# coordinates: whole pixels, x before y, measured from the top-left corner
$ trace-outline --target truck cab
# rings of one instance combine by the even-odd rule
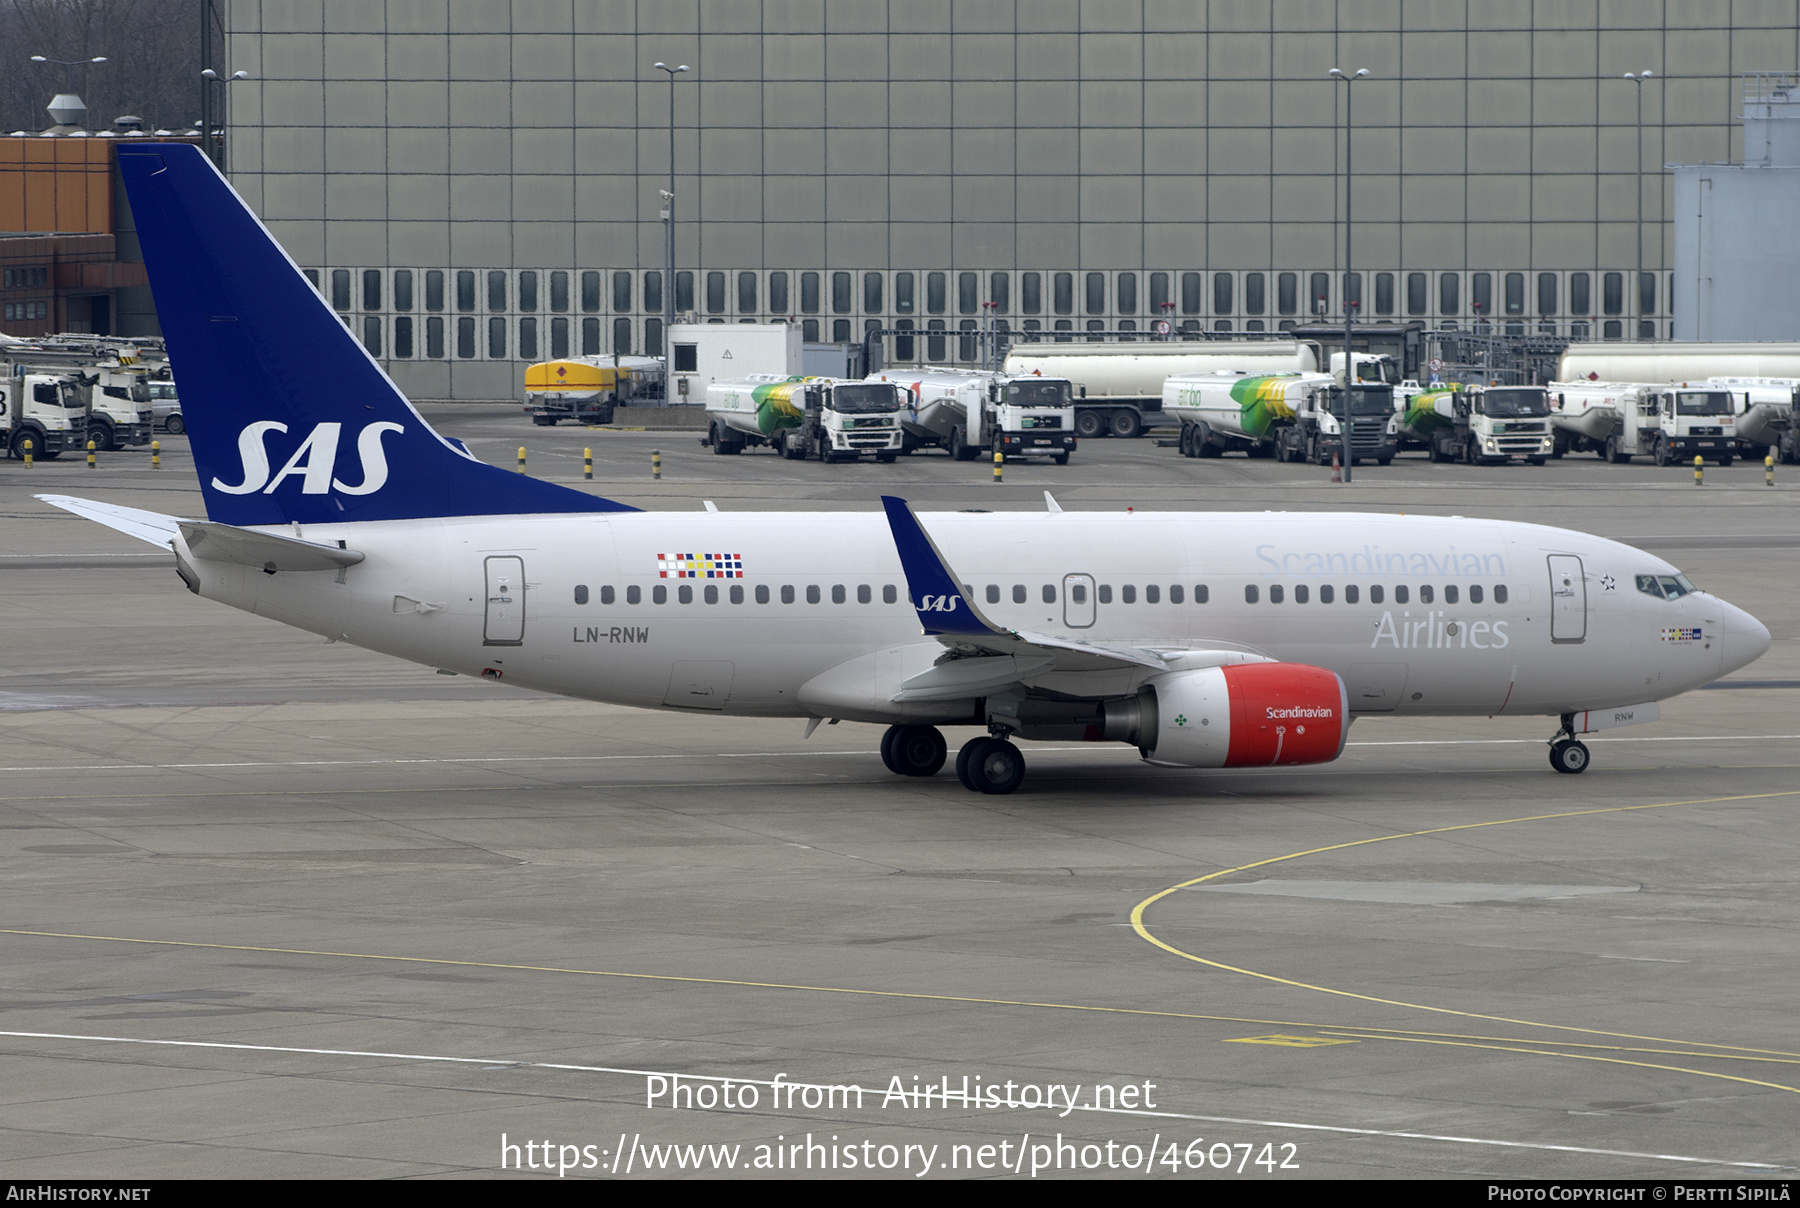
[[[154,410],[145,371],[123,365],[101,366],[81,376],[87,380],[88,410],[88,437],[99,450],[115,450],[122,447],[149,444],[154,428]]]
[[[26,454],[28,441],[32,457],[54,458],[66,451],[83,451],[87,438],[87,401],[75,380],[62,375],[15,371],[0,381],[5,422],[6,449],[10,457],[21,460]]]
[[[1047,455],[1059,464],[1066,464],[1077,443],[1073,387],[1069,380],[1031,376],[1006,379],[996,382],[991,389],[993,404],[993,428],[989,447],[1011,459]]]
[[[1541,386],[1468,386],[1452,396],[1452,423],[1435,434],[1432,450],[1433,461],[1461,460],[1470,465],[1503,463],[1518,460],[1540,466],[1555,452],[1549,417],[1550,411],[1547,390]]]

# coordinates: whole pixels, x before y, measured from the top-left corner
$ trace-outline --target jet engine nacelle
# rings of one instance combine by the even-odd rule
[[[1106,705],[1106,736],[1135,743],[1147,762],[1165,766],[1192,767],[1285,766],[1329,762],[1341,755],[1349,725],[1347,691],[1341,678],[1325,668],[1293,663],[1252,663],[1164,674],[1150,678],[1136,700]]]

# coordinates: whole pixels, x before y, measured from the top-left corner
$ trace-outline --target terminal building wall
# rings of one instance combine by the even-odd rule
[[[559,351],[640,352],[659,346],[663,249],[658,190],[668,184],[670,82],[654,61],[693,66],[674,83],[678,309],[727,323],[793,316],[821,340],[857,338],[867,325],[944,328],[915,342],[915,357],[959,359],[988,302],[1011,327],[1073,332],[1171,320],[1204,331],[1269,330],[1341,311],[1343,86],[1325,78],[1330,66],[1373,73],[1354,86],[1355,254],[1363,318],[1466,324],[1480,317],[1533,327],[1589,322],[1594,336],[1670,335],[1668,163],[1740,159],[1738,73],[1800,63],[1795,0],[1616,2],[1605,0],[472,0],[228,0],[228,65],[253,77],[229,86],[230,176],[405,388],[423,397],[517,397],[522,363]],[[1641,167],[1645,289],[1633,291]],[[1648,68],[1640,156],[1637,85],[1620,77]]]

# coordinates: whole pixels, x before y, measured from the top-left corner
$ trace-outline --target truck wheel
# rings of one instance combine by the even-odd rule
[[[87,440],[91,440],[98,451],[110,451],[117,448],[114,432],[111,426],[105,423],[90,423],[87,433]],[[82,442],[84,452],[86,442]]]
[[[1053,455],[1054,463],[1060,466],[1066,466],[1069,461],[1070,455],[1067,451]]]
[[[9,455],[13,460],[23,460],[25,454],[24,445],[27,440],[31,441],[34,460],[43,456],[43,450],[45,443],[42,433],[31,429],[21,429],[13,434],[10,442]]]
[[[1465,465],[1476,466],[1482,463],[1477,440],[1472,437],[1465,443],[1463,451]]]
[[[1126,408],[1115,412],[1111,418],[1110,429],[1113,436],[1125,439],[1134,438],[1141,434],[1143,427],[1141,418],[1135,410]]]
[[[545,416],[533,415],[532,420],[534,426],[551,426],[554,422],[550,417]]]
[[[898,454],[894,451],[882,451],[875,454],[877,462],[883,464],[893,464],[897,459]]]
[[[953,428],[950,435],[948,447],[951,458],[955,461],[966,461],[972,456],[972,452],[965,443],[962,430],[958,428]]]
[[[165,422],[165,428],[171,434],[179,435],[185,433],[185,424],[182,416],[178,412],[170,415]]]
[[[1390,465],[1392,460],[1392,456],[1386,456],[1377,458],[1377,464],[1382,467],[1386,467]]]
[[[1732,465],[1734,459],[1731,454],[1721,455],[1717,460],[1718,464],[1721,468],[1728,467]]]
[[[1666,467],[1672,463],[1673,457],[1669,443],[1664,437],[1659,436],[1656,442],[1653,457],[1654,464]]]
[[[1075,424],[1076,436],[1087,439],[1095,439],[1105,435],[1107,428],[1106,419],[1101,412],[1090,410],[1078,410]]]

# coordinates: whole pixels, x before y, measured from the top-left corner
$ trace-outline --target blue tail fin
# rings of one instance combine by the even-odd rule
[[[403,519],[471,515],[630,511],[634,508],[482,463],[430,428],[200,150],[187,144],[140,144],[117,151],[174,372],[209,518],[232,525]]]

